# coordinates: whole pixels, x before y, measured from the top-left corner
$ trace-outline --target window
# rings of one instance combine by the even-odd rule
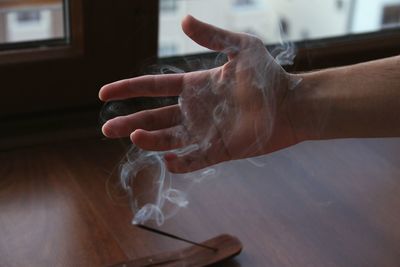
[[[66,21],[64,17],[64,5],[62,0],[55,0],[42,2],[38,1],[34,2],[24,0],[26,1],[11,1],[3,3],[0,2],[0,30],[0,44],[7,44],[21,42],[29,42],[41,40],[45,40],[62,39],[66,38],[68,33],[65,32],[66,25]]]
[[[304,28],[301,32],[301,38],[304,40],[308,40],[309,38],[309,32],[305,29]]]
[[[290,30],[290,25],[287,19],[286,18],[282,18],[281,17],[280,22],[281,31],[284,37],[289,36]]]
[[[187,55],[206,52],[207,50],[189,41],[187,37],[181,32],[180,22],[185,14],[191,14],[200,19],[220,27],[234,31],[245,32],[250,29],[255,33],[267,44],[277,43],[283,38],[297,42],[307,40],[320,40],[326,38],[346,38],[360,34],[367,34],[380,31],[383,25],[398,25],[400,18],[400,0],[372,0],[366,1],[344,0],[328,0],[320,1],[298,0],[285,1],[279,0],[187,0],[175,2],[180,12],[170,16],[165,16],[161,11],[159,23],[159,48],[165,47],[165,43],[175,42],[176,51],[160,52],[159,56],[174,56]],[[248,6],[257,4],[257,8],[230,8],[234,6]],[[160,0],[162,4],[164,0]],[[382,20],[382,12],[384,15]]]
[[[51,59],[74,56],[82,53],[83,48],[82,37],[83,32],[82,25],[81,9],[76,7],[81,6],[80,0],[22,0],[20,1],[0,1],[0,66],[6,64]]]
[[[163,43],[159,48],[159,56],[162,57],[170,55],[172,55],[176,54],[178,50],[177,43]]]
[[[255,4],[256,2],[256,0],[234,0],[234,6],[250,6]]]
[[[17,12],[17,21],[21,23],[36,23],[40,21],[41,19],[41,12],[37,10],[33,10],[29,11],[21,11]]]
[[[64,38],[63,30],[59,31],[61,36],[55,36],[53,33],[51,13],[47,11],[23,11],[21,12],[12,12],[7,15],[7,25],[6,29],[7,33],[5,43],[11,43],[27,41],[32,41],[49,39],[58,38]]]
[[[250,31],[257,34],[269,45],[275,43],[279,37],[278,24],[281,17],[286,18],[289,24],[288,38],[297,42],[298,52],[295,65],[291,69],[302,71],[312,68],[321,68],[353,63],[400,53],[400,33],[397,27],[382,31],[382,16],[385,5],[400,4],[400,0],[379,0],[360,1],[344,0],[343,12],[337,12],[334,0],[315,1],[303,0],[284,1],[280,0],[257,0],[257,8],[232,8],[233,0],[186,0],[176,1],[175,11],[168,14],[161,12],[162,4],[159,0],[134,1],[130,0],[120,0],[116,2],[105,0],[88,1],[76,0],[64,0],[59,11],[62,15],[62,25],[51,24],[53,34],[55,29],[62,29],[61,38],[30,41],[0,42],[0,76],[2,80],[3,96],[5,100],[0,107],[0,116],[5,130],[2,134],[14,135],[18,131],[25,134],[29,129],[26,125],[15,127],[21,120],[28,120],[28,125],[38,125],[36,118],[51,117],[56,125],[61,125],[70,112],[76,112],[76,118],[70,121],[69,125],[86,125],[90,123],[98,125],[98,112],[100,103],[97,98],[99,88],[106,83],[144,73],[143,69],[157,61],[157,51],[171,58],[162,58],[159,62],[179,66],[184,54],[187,62],[196,63],[200,53],[207,52],[199,57],[215,62],[215,55],[196,45],[181,33],[180,21],[185,14],[190,13],[199,18],[221,27],[237,31]],[[42,7],[55,0],[0,1],[0,39],[5,40],[9,34],[3,25],[8,25],[7,14],[19,7],[7,5],[11,3],[22,2],[39,3]],[[13,21],[22,27],[26,19],[29,23],[42,24],[45,12],[54,10],[48,8],[35,14],[14,16]],[[51,127],[49,123],[42,123],[44,129]],[[300,41],[307,37],[311,40],[305,43]],[[90,116],[81,115],[86,112],[92,112]],[[191,61],[190,54],[196,54]]]
[[[400,22],[400,5],[388,5],[390,6],[385,6],[383,10],[382,25],[384,27],[389,27],[398,26]]]
[[[160,11],[164,13],[172,13],[177,11],[178,7],[178,5],[177,0],[161,0],[160,3]]]
[[[344,6],[344,0],[336,0],[336,6],[339,11],[343,10]]]
[[[149,59],[154,59],[157,54],[157,17],[159,9],[158,0],[135,1],[129,0],[118,0],[117,2],[106,0],[85,1],[79,0],[36,0],[6,1],[0,0],[0,37],[8,41],[0,44],[0,75],[3,101],[0,107],[0,116],[3,128],[8,130],[1,133],[1,145],[9,145],[8,138],[21,138],[25,143],[47,140],[47,135],[32,132],[47,132],[67,136],[86,134],[88,126],[98,130],[98,119],[101,103],[98,99],[99,88],[105,84],[123,78],[141,74],[144,66],[150,64]],[[30,41],[9,41],[9,36],[19,40],[30,33],[25,29],[28,25],[38,31]],[[48,6],[55,1],[62,4],[62,8],[58,9]],[[48,34],[40,37],[52,36],[47,39],[38,40],[39,31]],[[12,27],[17,31],[10,35],[8,27]],[[25,3],[37,5],[22,8]],[[8,17],[10,13],[14,14],[10,20]],[[30,13],[20,14],[23,10]],[[53,21],[48,24],[50,17]]]

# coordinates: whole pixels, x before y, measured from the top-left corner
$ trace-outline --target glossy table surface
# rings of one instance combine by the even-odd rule
[[[203,241],[223,233],[234,235],[242,241],[244,249],[239,256],[220,266],[350,266],[400,266],[400,139],[377,139],[373,140],[340,140],[304,143],[259,159],[263,166],[258,168],[244,160],[221,165],[223,171],[219,178],[207,179],[193,188],[190,193],[190,205],[164,224],[161,229],[196,241]],[[119,262],[186,247],[186,244],[137,229],[130,224],[132,215],[125,201],[117,201],[108,194],[107,182],[114,177],[124,150],[120,143],[101,140],[87,140],[0,152],[0,266],[109,266]]]

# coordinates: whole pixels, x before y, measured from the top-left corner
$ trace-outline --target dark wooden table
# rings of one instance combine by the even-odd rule
[[[244,246],[242,254],[234,260],[227,262],[223,266],[342,266],[354,267],[361,266],[400,266],[400,139],[377,139],[373,140],[348,140],[305,143],[263,158],[264,167],[257,168],[244,161],[225,164],[222,177],[205,181],[195,187],[190,194],[191,204],[164,225],[162,229],[200,242],[222,233],[229,233],[240,238]],[[115,169],[124,151],[119,143],[100,140],[90,140],[0,152],[0,266],[108,266],[118,262],[185,247],[185,244],[146,232],[130,225],[131,213],[127,205],[108,196],[105,182],[116,175]]]

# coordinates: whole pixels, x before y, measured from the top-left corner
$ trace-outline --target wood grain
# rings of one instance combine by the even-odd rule
[[[203,181],[190,191],[190,205],[164,224],[161,229],[198,242],[209,239],[222,233],[228,233],[237,237],[243,242],[243,251],[238,257],[219,266],[299,266],[338,266],[342,267],[367,266],[400,266],[400,139],[378,139],[374,140],[347,140],[304,143],[292,148],[262,158],[257,161],[264,166],[259,168],[246,161],[237,161],[221,165],[218,178]],[[120,143],[101,140],[88,140],[0,152],[0,266],[111,266],[118,263],[186,248],[186,244],[131,227],[130,222],[132,215],[125,199],[116,197],[109,189],[117,177],[116,170],[126,148]]]

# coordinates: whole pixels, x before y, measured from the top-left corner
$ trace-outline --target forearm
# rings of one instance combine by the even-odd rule
[[[299,141],[340,138],[389,137],[400,136],[400,56],[386,59],[345,67],[325,70],[301,75],[303,79],[302,83],[293,91],[289,95],[289,114],[292,125]]]

